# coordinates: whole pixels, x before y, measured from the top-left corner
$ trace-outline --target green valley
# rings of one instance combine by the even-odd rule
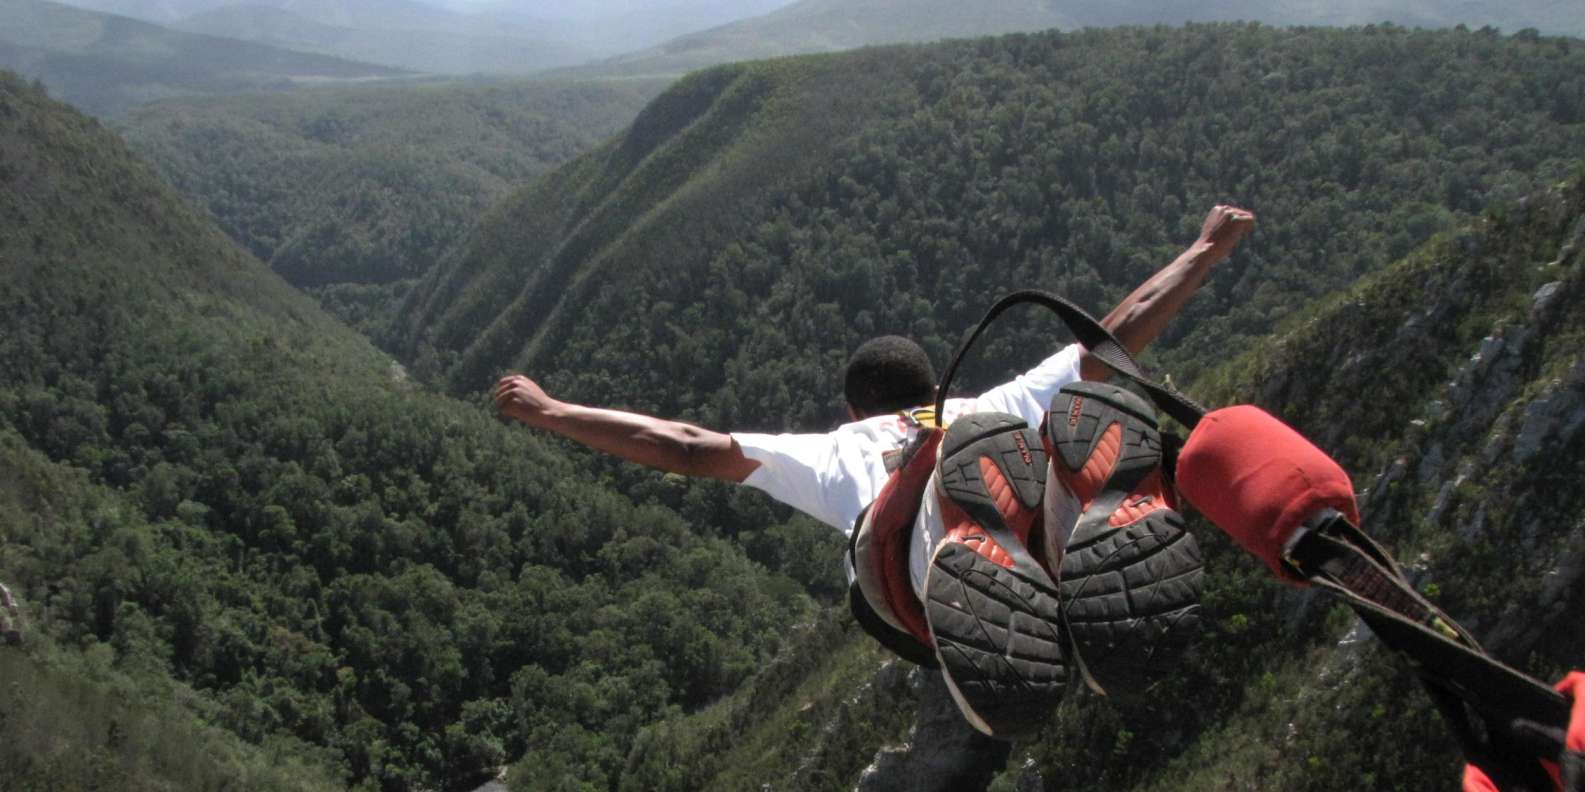
[[[282,777],[270,766],[301,764],[349,786],[392,789],[465,787],[525,751],[555,755],[581,779],[619,772],[626,744],[639,726],[669,712],[692,710],[733,689],[814,606],[798,582],[747,560],[737,547],[659,505],[640,505],[587,481],[553,447],[501,426],[478,408],[415,390],[395,363],[323,313],[188,207],[105,129],[7,75],[0,78],[0,217],[0,371],[0,437],[4,444],[0,577],[17,589],[35,623],[27,668],[92,717],[95,689],[52,682],[79,669],[141,692],[132,701],[183,701],[195,736],[214,725],[268,751],[251,759],[262,768],[210,766],[203,755],[133,756],[181,788],[219,787],[227,776]],[[65,738],[117,761],[146,742],[125,742],[125,728],[170,706],[127,714],[120,735],[74,736],[71,711],[52,721],[4,721],[6,743],[41,745]],[[80,776],[39,756],[6,752],[7,765],[47,788]]]
[[[296,286],[308,288],[342,318],[372,334],[380,331],[411,282],[428,271],[499,198],[617,133],[665,84],[654,80],[597,83],[436,81],[165,102],[131,112],[116,124],[131,145],[177,189],[205,209],[234,240]]]
[[[1221,23],[1011,35],[714,66],[674,82],[434,82],[156,103],[107,128],[11,74],[0,74],[0,576],[24,601],[29,640],[1,652],[0,775],[30,788],[471,790],[503,769],[512,790],[921,790],[951,783],[947,767],[970,767],[997,792],[1070,789],[1441,789],[1455,785],[1458,749],[1411,676],[1344,610],[1312,591],[1285,588],[1204,522],[1194,523],[1208,559],[1204,636],[1186,661],[1130,702],[1075,690],[1033,740],[937,740],[959,717],[930,704],[931,679],[875,647],[848,616],[840,534],[746,489],[661,475],[498,420],[482,394],[506,370],[529,372],[558,397],[672,416],[718,429],[821,431],[843,419],[841,369],[860,340],[888,332],[917,337],[939,366],[999,294],[1044,287],[1100,312],[1181,249],[1213,203],[1247,205],[1261,221],[1146,359],[1207,404],[1257,402],[1302,430],[1353,472],[1369,530],[1396,552],[1420,589],[1468,625],[1501,659],[1547,680],[1585,664],[1585,641],[1573,627],[1585,595],[1585,381],[1585,42],[1528,31],[1287,28]],[[1002,380],[1065,342],[1047,316],[1016,314],[985,338],[957,380],[965,391]]]

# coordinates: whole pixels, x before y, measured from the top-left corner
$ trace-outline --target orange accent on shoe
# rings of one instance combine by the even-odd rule
[[[1037,510],[1024,507],[1011,484],[1006,480],[1001,471],[990,459],[982,457],[980,461],[981,474],[987,490],[1006,524],[1011,528],[1019,540],[1028,543],[1030,529],[1039,513]]]
[[[1083,467],[1077,472],[1070,471],[1064,464],[1053,465],[1054,469],[1077,499],[1087,507],[1105,485],[1120,455],[1122,446],[1122,426],[1118,423],[1112,423],[1107,428]],[[1052,455],[1054,460],[1059,457]]]
[[[1115,528],[1120,528],[1137,521],[1154,511],[1171,508],[1171,503],[1165,492],[1159,467],[1150,472],[1110,515],[1109,524]]]
[[[947,527],[943,541],[957,541],[998,566],[1010,569],[1014,568],[1015,562],[1011,555],[986,533],[983,528],[960,507],[949,499],[943,499],[941,506],[943,523]]]

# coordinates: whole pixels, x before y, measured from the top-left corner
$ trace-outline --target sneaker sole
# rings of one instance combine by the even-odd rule
[[[1096,464],[1097,454],[1101,454],[1102,466],[1109,466],[1105,480],[1096,485],[1096,492],[1075,526],[1066,544],[1071,550],[1102,539],[1116,528],[1110,524],[1111,517],[1129,496],[1159,465],[1161,457],[1159,426],[1146,405],[1135,395],[1120,388],[1099,383],[1080,382],[1065,386],[1055,399],[1047,419],[1046,434],[1056,465],[1057,460],[1076,476],[1095,475],[1089,468]]]
[[[1199,606],[1204,567],[1196,540],[1186,531],[1181,514],[1149,499],[1127,505],[1125,524],[1113,525],[1114,515],[1158,467],[1161,459],[1160,429],[1149,407],[1134,394],[1111,385],[1082,382],[1063,387],[1048,416],[1045,438],[1053,452],[1053,465],[1062,464],[1075,476],[1087,476],[1094,486],[1097,460],[1107,473],[1063,547],[1058,573],[1065,626],[1075,651],[1073,659],[1087,685],[1099,693],[1126,696],[1144,691],[1166,666],[1175,663],[1199,629]]]
[[[932,559],[926,587],[926,608],[936,652],[947,686],[963,715],[976,729],[989,736],[1007,738],[1030,733],[1045,723],[1065,692],[1069,673],[1064,652],[1059,601],[1055,590],[993,562],[959,542],[943,542]]]
[[[1064,557],[1059,590],[1063,605],[1064,625],[1075,649],[1074,656],[1087,685],[1102,694],[1127,696],[1140,693],[1178,661],[1200,630],[1200,601],[1203,584],[1203,561],[1196,541],[1176,511],[1160,509]]]
[[[1020,538],[1004,516],[1005,512],[1022,506],[1034,519],[1042,508],[1048,459],[1036,433],[1031,432],[1023,421],[1011,415],[989,413],[965,416],[954,423],[941,445],[937,476],[940,491],[977,523],[1007,554],[1007,560],[1026,577],[1036,580],[1049,579],[1049,574],[1026,549],[1026,540]]]
[[[939,490],[979,526],[994,544],[977,550],[960,540],[944,541],[933,554],[926,582],[926,613],[947,687],[967,720],[982,733],[1003,738],[1029,733],[1044,724],[1066,690],[1068,673],[1056,583],[1027,550],[1004,514],[1021,509],[1037,517],[1043,498],[1047,460],[1035,434],[1017,417],[981,413],[959,419],[944,438],[938,468]]]

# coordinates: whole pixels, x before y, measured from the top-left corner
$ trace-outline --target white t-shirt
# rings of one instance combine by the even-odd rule
[[[898,415],[883,415],[845,424],[830,432],[814,434],[731,434],[748,458],[761,464],[742,482],[763,492],[848,534],[861,511],[876,498],[888,479],[885,455],[907,445],[916,430]],[[998,411],[1020,416],[1033,427],[1038,427],[1053,398],[1062,386],[1080,379],[1081,348],[1075,344],[1066,347],[1022,375],[973,399],[949,399],[944,407],[946,424],[962,415],[982,411]],[[925,497],[910,550],[910,573],[916,593],[922,594],[929,559],[943,532],[934,497]]]

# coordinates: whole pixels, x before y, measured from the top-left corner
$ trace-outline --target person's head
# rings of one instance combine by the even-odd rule
[[[858,419],[916,407],[933,402],[935,395],[936,377],[927,354],[918,344],[907,338],[893,335],[874,338],[860,345],[854,352],[847,365],[844,377],[844,394],[853,417]]]

